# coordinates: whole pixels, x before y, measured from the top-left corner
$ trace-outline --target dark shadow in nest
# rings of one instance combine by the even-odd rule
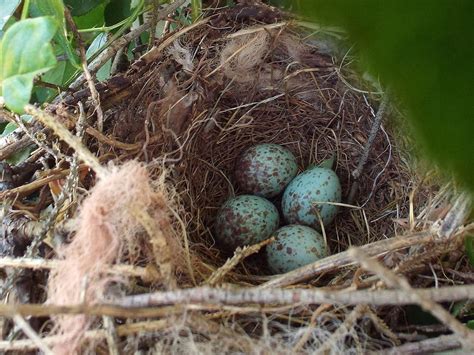
[[[336,155],[335,171],[341,179],[344,203],[352,183],[351,173],[358,164],[374,118],[374,98],[351,88],[343,77],[358,77],[354,73],[313,44],[311,37],[302,40],[296,29],[281,22],[266,26],[262,23],[235,21],[222,15],[206,20],[189,31],[169,35],[160,44],[169,43],[164,51],[155,54],[152,61],[147,62],[147,56],[132,67],[125,77],[131,84],[131,96],[107,114],[114,125],[109,131],[118,139],[129,143],[140,142],[145,143],[138,154],[123,155],[123,159],[138,158],[154,165],[171,167],[170,180],[179,194],[183,208],[182,218],[186,225],[193,252],[203,262],[215,267],[223,263],[218,248],[213,248],[212,227],[217,210],[228,197],[239,193],[234,184],[234,166],[236,159],[243,150],[257,143],[278,143],[290,149],[298,159],[300,170]],[[392,219],[406,212],[410,174],[401,162],[390,132],[382,128],[371,149],[369,159],[361,177],[358,196],[354,204],[362,208],[341,207],[335,222],[326,229],[331,253],[338,253],[351,245],[361,245],[391,236],[395,233]]]

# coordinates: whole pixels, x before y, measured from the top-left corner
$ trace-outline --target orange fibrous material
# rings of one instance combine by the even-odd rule
[[[62,305],[83,303],[92,304],[104,299],[108,286],[112,282],[127,282],[122,278],[105,274],[108,266],[119,260],[126,248],[134,244],[133,238],[140,229],[140,224],[134,216],[134,211],[147,210],[152,203],[154,193],[145,167],[132,160],[119,168],[114,166],[108,175],[100,180],[83,203],[75,224],[75,235],[71,243],[59,249],[58,253],[63,262],[61,267],[52,271],[48,283],[48,303]],[[75,316],[65,315],[54,317],[57,333],[64,335],[64,341],[56,345],[54,349],[55,353],[71,353],[77,350],[83,335],[91,324],[93,318],[86,315],[79,315]]]

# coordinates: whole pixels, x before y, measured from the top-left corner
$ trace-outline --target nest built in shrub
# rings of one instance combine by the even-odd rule
[[[89,275],[91,283],[101,284],[85,296],[93,304],[107,299],[123,306],[145,305],[143,298],[130,299],[123,296],[169,289],[189,289],[189,297],[177,290],[164,302],[148,300],[149,304],[168,305],[148,317],[157,319],[140,322],[127,312],[129,327],[115,322],[117,341],[125,351],[140,349],[171,352],[286,352],[343,351],[356,353],[399,346],[403,341],[401,324],[407,322],[403,306],[349,306],[361,303],[357,298],[347,302],[327,301],[310,302],[302,296],[293,295],[293,302],[280,302],[271,289],[290,285],[300,289],[332,292],[383,287],[383,275],[371,275],[354,265],[356,261],[345,251],[351,246],[361,246],[369,256],[381,256],[386,266],[409,278],[413,287],[432,287],[435,283],[448,283],[435,277],[443,269],[438,262],[448,251],[453,252],[444,265],[458,274],[449,274],[456,284],[466,281],[461,275],[468,264],[458,251],[466,230],[462,226],[466,206],[461,199],[452,205],[455,194],[451,185],[440,189],[435,182],[426,183],[411,163],[396,123],[377,125],[382,94],[361,78],[347,56],[339,56],[339,32],[307,29],[275,9],[260,5],[249,7],[239,5],[210,15],[192,25],[168,34],[124,72],[97,86],[104,114],[104,131],[86,130],[84,145],[102,161],[125,166],[129,174],[122,171],[119,180],[98,174],[101,181],[84,201],[75,230],[75,236],[90,233],[83,228],[107,228],[105,233],[118,234],[101,245],[89,240],[82,244],[75,240],[65,248],[75,245],[76,252],[58,252],[65,260],[72,255],[78,288],[85,284],[81,277]],[[270,275],[265,262],[264,243],[228,253],[216,243],[213,226],[218,209],[228,198],[241,194],[235,183],[235,162],[244,150],[259,143],[275,143],[287,148],[296,156],[300,172],[313,165],[332,163],[342,185],[342,203],[334,222],[323,229],[332,256],[284,275]],[[84,87],[49,108],[49,112],[70,126],[77,116],[79,102],[89,95]],[[85,338],[94,339],[84,329],[106,326],[88,314],[79,324],[82,330],[63,327],[62,332],[76,339],[63,346],[105,346],[99,341],[81,342]],[[61,273],[53,272],[50,281],[50,302],[68,303],[61,299]],[[135,277],[103,277],[105,267],[118,262]],[[98,249],[90,255],[103,261],[90,269],[86,266],[75,268],[78,258],[88,264],[87,248]],[[101,214],[96,226],[85,223],[93,197],[95,213]],[[239,301],[232,301],[233,291],[260,285]],[[386,122],[398,115],[392,105],[382,113]],[[133,173],[137,168],[141,185],[150,184],[149,189],[137,187]],[[84,111],[93,117],[97,108],[88,101]],[[124,180],[117,200],[112,196],[120,178]],[[59,324],[77,319],[70,315],[54,320]],[[108,245],[113,245],[114,252],[108,257],[103,254]],[[108,284],[120,285],[120,290],[110,291]],[[221,286],[217,288],[195,288],[201,286]],[[436,234],[441,237],[437,242],[431,236]],[[82,185],[91,184],[82,178]]]

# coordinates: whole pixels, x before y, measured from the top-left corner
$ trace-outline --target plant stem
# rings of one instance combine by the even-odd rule
[[[30,0],[25,0],[23,6],[21,17],[21,20],[23,20],[27,18],[29,10]]]

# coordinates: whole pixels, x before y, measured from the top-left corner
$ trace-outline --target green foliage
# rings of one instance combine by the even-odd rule
[[[64,15],[64,5],[62,0],[31,0],[30,12],[33,17],[46,16],[51,16],[59,23],[61,27],[54,37],[54,41],[58,43],[62,48],[64,52],[73,65],[79,68],[80,64],[78,57],[75,53],[74,49],[72,45],[69,41],[67,37],[66,21]]]
[[[466,324],[466,325],[469,329],[474,330],[474,320],[469,320]]]
[[[9,28],[2,39],[0,46],[0,80],[2,87],[2,93],[4,97],[6,105],[10,110],[17,112],[23,112],[23,108],[29,101],[35,76],[52,68],[56,63],[56,59],[50,42],[57,30],[57,23],[55,19],[51,17],[39,17],[34,19],[27,19],[16,23]]]
[[[387,86],[402,100],[407,109],[418,139],[429,154],[445,171],[454,173],[464,185],[474,191],[474,145],[471,140],[474,129],[474,120],[471,99],[473,48],[469,33],[472,33],[472,15],[474,11],[474,2],[470,0],[451,1],[447,0],[390,1],[368,0],[361,2],[350,0],[301,0],[285,2],[292,8],[310,19],[325,23],[342,25],[356,44],[363,58],[364,65],[381,78],[383,83]]]
[[[109,1],[101,0],[64,0],[64,4],[69,7],[73,16],[81,16],[86,14],[92,10],[93,9],[100,5],[108,2]]]
[[[469,235],[465,237],[465,246],[466,254],[471,265],[472,266],[474,267],[474,237],[473,235]]]
[[[2,30],[5,25],[18,6],[20,2],[20,0],[0,0],[0,30]]]
[[[202,14],[202,0],[191,0],[191,7],[192,19],[193,21],[197,21],[200,17]]]
[[[132,12],[131,4],[130,0],[111,0],[108,4],[105,9],[105,22],[107,26],[113,25],[131,16]]]

